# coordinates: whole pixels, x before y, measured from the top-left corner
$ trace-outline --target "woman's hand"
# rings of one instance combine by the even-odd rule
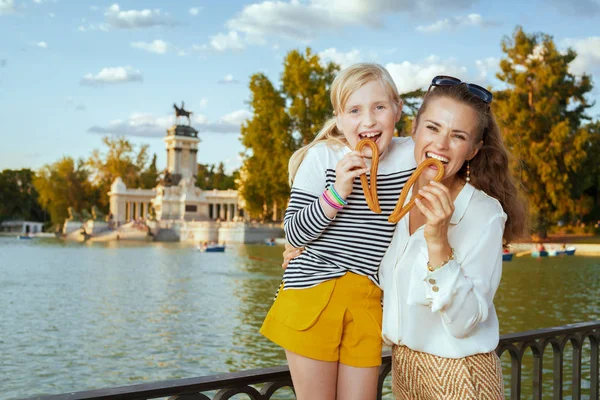
[[[445,185],[432,181],[430,183],[419,190],[418,194],[424,197],[422,200],[417,199],[415,203],[425,218],[424,235],[428,245],[429,255],[431,265],[439,265],[450,256],[451,250],[448,240],[448,231],[450,220],[454,211],[454,206],[449,189]]]
[[[283,253],[284,260],[282,264],[282,268],[285,270],[287,267],[290,261],[300,255],[304,248],[296,248],[287,243],[285,245],[285,250]]]
[[[351,193],[353,189],[353,183],[355,178],[368,171],[367,166],[361,153],[357,151],[352,151],[344,156],[336,165],[336,180],[334,184],[334,187],[337,193],[345,200]]]

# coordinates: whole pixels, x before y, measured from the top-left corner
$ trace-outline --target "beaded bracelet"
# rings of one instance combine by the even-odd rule
[[[432,272],[444,266],[450,261],[454,259],[454,250],[455,249],[451,248],[451,253],[449,257],[444,261],[443,261],[441,265],[436,268],[433,267],[429,262],[428,260],[427,264],[427,267],[430,272]]]

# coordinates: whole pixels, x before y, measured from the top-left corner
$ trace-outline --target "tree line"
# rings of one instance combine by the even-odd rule
[[[0,171],[0,222],[9,219],[20,219],[46,222],[48,228],[53,225],[59,228],[68,216],[68,207],[73,207],[76,212],[89,211],[95,205],[106,215],[109,210],[109,193],[111,184],[120,176],[127,187],[147,189],[155,188],[165,173],[158,170],[156,153],[150,160],[148,153],[148,145],[135,146],[124,137],[107,137],[102,138],[103,145],[102,149],[95,149],[87,159],[76,160],[71,157],[66,156],[35,171],[28,169]],[[198,164],[196,185],[205,190],[218,189],[234,189],[237,174],[229,175],[225,173],[223,162],[218,165]]]

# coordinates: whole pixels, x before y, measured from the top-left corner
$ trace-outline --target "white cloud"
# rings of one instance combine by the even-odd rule
[[[171,20],[158,9],[128,10],[121,10],[118,4],[111,5],[105,14],[105,19],[109,26],[119,29],[130,29],[145,28],[164,25],[171,25]]]
[[[234,79],[233,75],[229,74],[225,76],[217,83],[222,84],[235,84],[239,83],[238,81]]]
[[[13,0],[0,0],[0,15],[7,14],[11,13],[15,11],[14,6]]]
[[[499,71],[499,65],[500,59],[493,57],[489,57],[484,59],[475,61],[476,68],[479,70],[479,76],[480,80],[485,81],[483,80],[490,82],[492,78],[495,78],[495,74]]]
[[[54,18],[55,16],[55,14],[51,12],[48,14],[51,18]]]
[[[359,50],[354,49],[348,52],[344,53],[340,52],[334,48],[328,48],[318,54],[321,61],[325,63],[330,61],[340,65],[342,69],[356,63],[361,62],[362,58]]]
[[[467,81],[467,67],[457,65],[455,59],[440,60],[439,57],[432,55],[422,62],[415,64],[405,61],[399,64],[389,63],[385,66],[392,76],[400,93],[405,93],[419,89],[426,89],[435,75],[449,75],[454,76]]]
[[[590,72],[600,73],[600,36],[592,36],[581,39],[566,39],[560,43],[564,47],[570,47],[577,52],[577,56],[573,62],[569,65],[570,72],[576,75],[580,75],[584,73],[592,73]]]
[[[452,1],[426,0],[417,1],[411,0],[373,0],[369,1],[359,0],[310,0],[306,2],[301,2],[294,0],[287,2],[277,0],[247,5],[234,17],[226,22],[226,26],[229,30],[239,32],[252,37],[262,38],[266,36],[284,37],[305,42],[315,37],[320,33],[328,30],[355,25],[360,25],[378,29],[383,26],[384,18],[397,13],[426,15],[435,11],[466,10],[478,0],[456,0]]]
[[[165,136],[167,128],[171,126],[175,123],[175,117],[172,115],[161,117],[157,117],[147,113],[134,113],[126,120],[113,120],[106,126],[92,126],[87,131],[91,133],[106,134],[149,137],[161,137]],[[224,116],[216,122],[210,122],[207,117],[201,114],[192,114],[192,125],[201,133],[239,133],[241,123],[253,115],[248,111],[244,109],[230,113]]]
[[[197,16],[202,10],[204,8],[200,7],[193,7],[189,9],[189,14],[193,16]]]
[[[107,32],[109,28],[107,24],[101,23],[103,24],[90,24],[87,26],[82,25],[78,26],[78,31],[82,32],[91,31],[100,31]]]
[[[103,68],[97,75],[89,74],[85,75],[81,80],[80,84],[85,85],[94,86],[116,84],[131,82],[142,82],[143,78],[141,73],[139,70],[135,70],[129,66],[124,67]]]
[[[161,54],[166,54],[169,44],[162,40],[155,40],[151,42],[141,42],[143,41],[132,42],[131,45],[132,47],[142,49],[152,53]]]
[[[48,47],[46,42],[45,41],[41,41],[37,43],[36,42],[36,46],[40,48],[44,48],[44,49]]]
[[[91,11],[99,11],[100,8],[97,6],[93,5],[89,7]]]
[[[208,103],[208,99],[204,98],[203,97],[200,101],[200,109],[202,109],[206,108],[206,107]]]
[[[210,44],[212,48],[218,51],[233,50],[242,50],[246,47],[242,39],[236,31],[231,31],[227,34],[220,33],[216,35],[211,37],[211,41]]]
[[[425,26],[417,26],[417,31],[425,33],[438,33],[442,31],[455,30],[462,27],[472,26],[483,27],[494,25],[493,23],[484,21],[480,14],[471,14],[464,16],[454,17],[436,21],[435,23]]]

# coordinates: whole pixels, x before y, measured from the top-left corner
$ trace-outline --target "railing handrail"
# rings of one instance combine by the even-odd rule
[[[242,386],[285,380],[290,378],[288,366],[278,366],[269,368],[245,370],[237,372],[208,375],[199,377],[160,381],[133,385],[58,394],[32,397],[23,400],[90,400],[145,399],[210,391],[229,387]],[[556,327],[546,328],[510,334],[501,335],[497,349],[503,348],[515,342],[525,342],[564,335],[568,335],[600,329],[600,321],[590,321],[592,322],[577,323]],[[384,365],[391,362],[391,353],[388,349],[383,355]]]

